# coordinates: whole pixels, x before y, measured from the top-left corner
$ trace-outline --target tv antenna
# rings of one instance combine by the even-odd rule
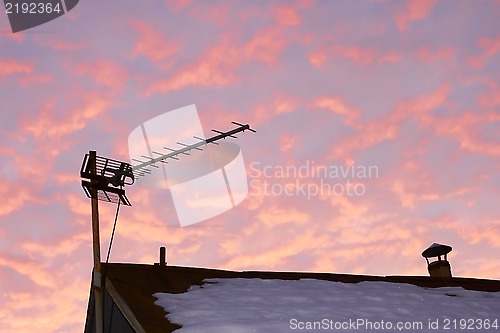
[[[93,244],[93,257],[94,263],[93,272],[92,287],[94,294],[94,305],[97,333],[103,333],[104,323],[103,287],[105,282],[105,271],[101,276],[101,265],[99,223],[98,200],[117,204],[116,216],[107,256],[106,263],[108,262],[120,204],[132,206],[125,193],[124,185],[132,185],[138,177],[146,176],[152,172],[151,167],[159,168],[158,163],[168,163],[172,160],[179,160],[180,155],[189,155],[192,150],[202,150],[204,146],[211,144],[218,145],[217,141],[228,138],[236,138],[235,134],[246,131],[257,132],[248,125],[235,122],[230,122],[238,127],[225,132],[213,129],[211,130],[218,134],[206,139],[194,136],[194,138],[199,141],[193,144],[176,143],[181,147],[175,148],[164,147],[167,153],[151,152],[159,157],[154,157],[142,155],[143,160],[131,159],[138,164],[132,165],[128,163],[104,157],[98,156],[96,151],[89,151],[85,156],[80,170],[81,184],[85,193],[91,200]]]

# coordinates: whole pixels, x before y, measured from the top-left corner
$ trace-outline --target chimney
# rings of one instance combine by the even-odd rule
[[[426,259],[428,266],[428,272],[431,277],[439,277],[450,278],[452,277],[450,264],[447,260],[447,254],[452,251],[452,247],[447,245],[437,244],[439,243],[434,243],[422,252],[422,256]],[[429,263],[429,258],[433,258],[437,256],[437,260]],[[441,257],[444,256],[444,259]]]
[[[158,266],[166,266],[167,262],[166,261],[166,248],[162,246],[161,248],[160,246],[160,254],[159,263],[156,263],[153,265]]]

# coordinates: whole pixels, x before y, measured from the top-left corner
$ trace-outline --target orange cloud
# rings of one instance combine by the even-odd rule
[[[408,26],[411,22],[425,19],[429,14],[432,8],[436,2],[435,0],[409,0],[408,4],[404,10],[396,16],[396,24],[400,31],[404,31],[408,29]]]

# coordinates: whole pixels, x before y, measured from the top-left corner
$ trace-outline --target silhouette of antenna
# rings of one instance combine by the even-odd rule
[[[94,261],[92,290],[94,294],[94,304],[96,328],[97,333],[103,332],[104,325],[103,320],[104,307],[103,288],[106,280],[104,272],[101,276],[101,265],[100,246],[98,200],[117,204],[117,208],[113,230],[108,250],[107,263],[114,234],[120,204],[132,206],[125,194],[125,185],[132,185],[137,177],[145,176],[152,173],[150,167],[160,168],[156,163],[168,163],[168,160],[179,160],[179,155],[190,155],[190,150],[204,150],[200,148],[209,144],[219,144],[216,142],[227,137],[236,138],[235,134],[246,131],[256,132],[247,124],[231,122],[238,127],[226,132],[211,130],[219,135],[206,139],[194,136],[199,142],[190,145],[180,142],[176,142],[181,148],[175,149],[164,147],[169,152],[165,154],[154,151],[152,153],[159,156],[154,158],[149,156],[141,155],[146,160],[131,159],[139,164],[133,166],[128,163],[96,155],[96,151],[90,151],[85,156],[80,170],[81,184],[85,193],[91,200],[93,244],[93,257]]]
[[[247,124],[242,124],[234,121],[230,123],[239,126],[231,130],[224,132],[218,130],[212,129],[213,132],[218,133],[218,135],[205,139],[196,136],[192,137],[200,141],[189,145],[181,142],[177,142],[180,148],[176,149],[165,147],[163,148],[170,152],[163,154],[152,150],[152,154],[160,155],[154,158],[149,156],[142,155],[145,161],[134,159],[132,160],[139,163],[132,166],[132,171],[135,177],[144,176],[151,173],[150,167],[158,168],[157,163],[168,163],[168,159],[178,160],[180,155],[190,155],[190,150],[203,150],[201,147],[211,144],[218,145],[217,141],[227,138],[227,137],[236,138],[235,134],[248,130],[255,133],[256,131]]]

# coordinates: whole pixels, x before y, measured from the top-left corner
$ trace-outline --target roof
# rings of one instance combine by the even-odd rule
[[[171,266],[164,266],[140,264],[111,263],[102,265],[106,273],[106,290],[114,301],[132,327],[138,332],[171,332],[181,326],[171,323],[165,318],[166,313],[163,308],[154,304],[157,299],[152,295],[159,292],[170,293],[185,293],[192,285],[202,285],[205,278],[251,278],[288,280],[311,279],[349,283],[356,283],[366,281],[380,281],[396,283],[406,283],[428,288],[443,287],[462,287],[469,290],[500,292],[500,281],[494,280],[455,277],[451,278],[436,278],[424,276],[377,276],[342,274],[301,272],[233,271],[202,268]]]

